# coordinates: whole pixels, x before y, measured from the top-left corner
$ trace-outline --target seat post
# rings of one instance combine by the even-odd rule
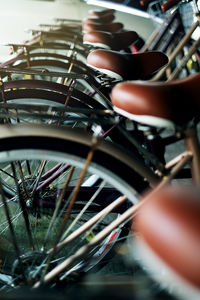
[[[184,139],[187,151],[191,152],[193,156],[193,158],[191,164],[191,168],[192,176],[193,180],[196,185],[200,185],[200,146],[197,134],[197,128],[195,127],[191,128],[186,129],[185,134],[185,139]]]

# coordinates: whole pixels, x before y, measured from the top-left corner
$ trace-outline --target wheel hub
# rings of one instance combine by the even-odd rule
[[[34,183],[35,183],[37,179],[32,177],[33,178],[26,177],[28,178],[24,178],[23,182],[19,182],[19,192],[21,199],[22,200],[26,203],[26,207],[31,210],[33,209],[34,211],[35,212],[42,208],[43,209],[45,209],[47,214],[49,209],[54,209],[55,207],[55,202],[57,191],[54,187],[48,186],[45,187],[35,193],[33,197],[32,198],[32,194],[34,187]],[[43,211],[44,214],[44,210]]]
[[[36,251],[32,251],[34,252],[29,252],[25,254],[20,256],[19,259],[15,260],[13,264],[12,270],[12,274],[15,284],[20,285],[28,285],[26,284],[32,285],[41,278],[41,275],[44,268],[47,257],[47,253]]]

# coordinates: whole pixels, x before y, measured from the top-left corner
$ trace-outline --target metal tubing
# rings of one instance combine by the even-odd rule
[[[190,48],[188,54],[184,56],[179,65],[180,66],[177,66],[170,76],[167,81],[173,80],[177,78],[180,73],[187,63],[190,58],[196,51],[200,44],[200,39],[199,37],[197,41],[195,41],[195,42]]]
[[[199,26],[199,20],[197,20],[193,25],[188,32],[183,38],[175,49],[172,53],[170,57],[169,56],[169,61],[167,65],[158,72],[150,81],[154,81],[152,82],[159,80],[164,74],[166,70],[172,63],[177,55],[182,49],[186,43],[190,38],[195,29]]]
[[[196,185],[200,185],[200,147],[196,128],[190,128],[186,130],[185,135],[186,135],[184,141],[185,141],[186,149],[191,152],[192,152],[193,156],[193,158],[191,164],[191,168],[192,176],[193,180]]]
[[[99,220],[125,201],[127,200],[126,196],[122,196],[116,199],[116,200],[106,207],[92,218],[85,223],[79,228],[72,233],[66,238],[56,246],[55,251],[57,252],[59,251],[73,240],[75,239],[87,230],[92,226]],[[48,252],[49,255],[53,250],[54,249],[50,249]]]

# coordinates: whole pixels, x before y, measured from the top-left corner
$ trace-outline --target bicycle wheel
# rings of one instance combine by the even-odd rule
[[[97,75],[97,72],[96,72],[84,63],[72,57],[54,53],[48,53],[44,52],[46,53],[34,53],[29,55],[29,63],[31,68],[35,68],[37,67],[42,69],[43,68],[50,68],[49,71],[54,70],[54,71],[57,69],[61,71],[65,70],[67,73],[67,71],[70,67],[71,63],[72,65],[72,69],[74,73],[81,74],[90,74],[93,76]],[[11,65],[11,64],[8,66],[13,66],[18,68],[21,69],[26,69],[27,67],[27,61],[26,57],[19,57],[15,63]]]
[[[20,58],[13,63],[15,64],[9,64],[5,66],[7,67],[12,66],[24,71],[24,74],[12,73],[12,79],[15,80],[27,79],[44,80],[48,80],[52,82],[63,83],[65,82],[65,85],[71,81],[71,79],[67,77],[67,73],[77,74],[77,79],[75,79],[73,84],[76,89],[86,94],[90,95],[94,94],[96,99],[99,100],[100,98],[97,92],[98,88],[99,90],[103,89],[101,82],[100,73],[95,71],[88,67],[82,62],[72,57],[72,58],[61,55],[44,53],[44,54],[37,53],[37,54],[30,55],[29,61]],[[29,75],[25,74],[26,70],[38,70],[40,74],[36,75]],[[82,75],[82,80],[78,74],[87,75],[91,79],[86,81]],[[48,72],[56,72],[55,76],[48,76]],[[64,72],[67,78],[59,77],[59,73],[63,74]],[[55,60],[56,57],[60,57],[60,59]],[[65,57],[65,61],[63,58],[61,61],[61,57]],[[29,68],[27,69],[27,63],[29,64]],[[46,56],[46,58],[42,58],[43,55]],[[96,87],[96,91],[94,90]]]
[[[34,104],[34,99],[39,99],[35,102],[39,103],[40,98],[42,105],[43,100],[48,100],[52,102],[56,103],[65,104],[67,95],[70,95],[69,104],[70,107],[77,107],[90,108],[103,109],[106,107],[95,99],[84,93],[76,89],[74,86],[72,90],[69,90],[69,86],[64,85],[53,82],[46,81],[42,80],[15,80],[9,81],[4,83],[4,94],[6,102],[11,100],[24,99],[22,103],[25,103],[27,98],[27,104],[30,103]],[[1,93],[0,97],[0,101],[3,101],[3,97]]]
[[[146,185],[142,177],[134,172],[134,166],[129,155],[125,152],[115,148],[113,144],[102,141],[94,147],[94,137],[79,130],[60,129],[48,126],[30,127],[19,125],[8,127],[2,125],[0,143],[0,190],[1,194],[0,209],[0,251],[1,271],[0,275],[1,289],[12,290],[23,285],[33,285],[37,282],[43,280],[45,274],[58,265],[66,258],[74,254],[81,246],[86,244],[99,232],[114,220],[131,204],[137,202],[138,193]],[[72,280],[76,275],[87,271],[100,262],[103,257],[107,254],[118,239],[123,226],[112,231],[110,235],[82,258],[74,262],[65,272],[61,272],[53,282],[53,286],[59,281]],[[99,219],[74,238],[70,238],[74,233],[95,216],[99,212],[106,208],[124,193],[129,200]],[[58,244],[67,238],[69,243],[57,251]]]
[[[64,54],[66,54],[66,51],[71,51],[73,48],[73,51],[77,53],[78,55],[79,56],[84,59],[88,54],[88,49],[84,49],[84,48],[78,45],[74,44],[74,45],[72,44],[70,45],[65,42],[59,41],[48,41],[44,40],[41,48],[40,42],[38,43],[32,44],[34,45],[30,47],[31,51],[31,53],[34,53],[36,51],[44,51],[44,49],[47,49],[53,51],[57,53],[60,53],[64,51]]]

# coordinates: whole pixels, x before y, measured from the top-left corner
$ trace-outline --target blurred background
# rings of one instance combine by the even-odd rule
[[[87,16],[87,11],[92,8],[105,7],[112,7],[116,8],[116,20],[125,24],[125,28],[139,31],[141,36],[145,39],[150,35],[153,30],[153,24],[147,13],[133,7],[137,1],[86,1],[88,2],[77,0],[11,0],[0,0],[0,33],[0,62],[5,60],[9,53],[9,48],[3,45],[10,43],[20,43],[31,38],[31,33],[28,29],[37,29],[39,24],[53,24],[53,18],[64,18],[77,19],[81,20]]]

